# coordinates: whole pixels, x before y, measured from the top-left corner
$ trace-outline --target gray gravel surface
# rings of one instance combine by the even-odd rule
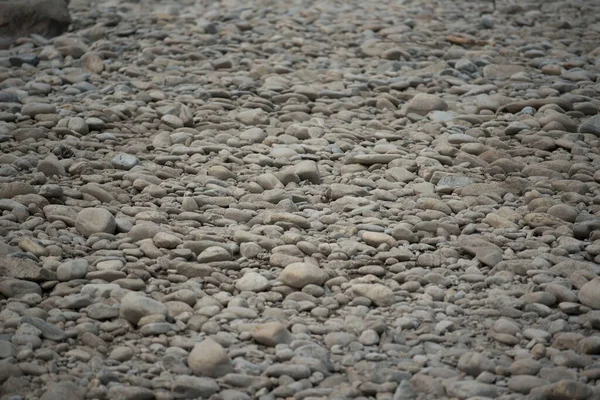
[[[600,400],[600,3],[593,1],[498,1],[494,12],[492,2],[439,0],[399,1],[232,1],[71,0],[72,30],[51,40],[35,35],[0,53],[0,399],[80,400],[211,399],[379,400],[454,399]]]

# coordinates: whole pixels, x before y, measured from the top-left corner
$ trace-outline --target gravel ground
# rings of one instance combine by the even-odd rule
[[[497,1],[496,11],[491,1],[410,0],[402,1],[234,1],[71,0],[72,31],[50,40],[35,36],[0,54],[0,398],[56,400],[98,399],[331,400],[497,399],[558,400],[600,400],[600,3],[593,1]]]

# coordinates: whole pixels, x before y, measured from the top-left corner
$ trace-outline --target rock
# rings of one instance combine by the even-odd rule
[[[73,382],[66,381],[64,382],[50,383],[47,388],[45,392],[40,398],[40,400],[57,400],[61,399],[68,400],[81,400],[85,399],[86,389],[83,387],[79,386]]]
[[[417,93],[409,102],[407,108],[407,112],[415,113],[421,115],[426,115],[430,112],[436,110],[440,111],[444,111],[448,109],[447,103],[437,96],[429,94],[421,93]]]
[[[328,279],[328,275],[316,265],[302,262],[298,262],[287,265],[278,278],[285,284],[294,288],[302,288],[310,284],[321,285]]]
[[[26,316],[22,318],[21,322],[29,324],[40,330],[41,336],[47,339],[55,341],[61,341],[67,338],[67,333],[55,325],[47,322],[39,318],[35,317],[30,317]]]
[[[245,110],[240,112],[236,115],[236,119],[245,125],[268,125],[269,121],[268,115],[264,110],[260,109],[253,109],[251,110]]]
[[[239,279],[237,281],[235,286],[238,290],[243,291],[260,292],[265,290],[269,288],[270,284],[269,280],[260,274],[255,272],[249,272]]]
[[[8,298],[19,298],[26,295],[32,294],[36,294],[41,296],[42,290],[37,283],[24,280],[14,279],[6,279],[1,281],[0,282],[0,293]]]
[[[582,133],[589,133],[600,137],[600,115],[595,115],[583,121],[579,126],[578,131]]]
[[[459,381],[448,384],[446,387],[447,394],[462,400],[478,396],[483,397],[494,398],[498,396],[499,392],[498,388],[496,386],[475,381]]]
[[[564,379],[557,382],[543,391],[544,396],[549,400],[581,400],[590,399],[593,393],[592,389],[587,385],[583,383],[572,380],[568,380]]]
[[[207,377],[220,377],[232,371],[232,365],[226,351],[220,344],[209,338],[201,342],[196,344],[190,353],[187,360],[189,367],[193,372],[196,375]]]
[[[493,267],[503,260],[503,252],[501,248],[494,244],[487,241],[480,237],[472,235],[462,235],[458,237],[458,245],[469,254],[474,256],[485,265]]]
[[[130,170],[135,166],[140,164],[140,160],[135,156],[129,154],[121,153],[116,155],[111,159],[111,163],[115,168],[125,170]]]
[[[395,300],[394,299],[393,291],[389,288],[381,284],[364,284],[360,283],[358,284],[354,284],[350,287],[349,291],[356,296],[360,296],[365,297],[374,302],[378,306],[383,307],[388,306],[393,304]]]
[[[508,384],[509,389],[515,392],[525,394],[529,394],[532,389],[543,386],[548,384],[549,382],[543,379],[534,376],[526,375],[514,375],[509,379]]]
[[[7,278],[12,278],[35,281],[37,282],[46,281],[57,279],[55,273],[50,270],[39,267],[38,263],[28,258],[21,258],[10,256],[0,256],[0,276]]]
[[[204,250],[198,257],[198,262],[202,263],[206,263],[224,261],[228,261],[232,259],[231,255],[228,250],[220,246],[211,246]]]
[[[171,390],[175,398],[187,399],[196,398],[208,398],[219,391],[219,384],[214,380],[209,378],[180,375],[182,376],[177,376],[172,385]]]
[[[119,346],[121,347],[115,347],[111,352],[109,355],[109,359],[114,360],[121,362],[127,361],[131,359],[132,358],[134,354],[134,350],[132,348],[124,346]]]
[[[298,163],[290,167],[289,171],[295,174],[302,180],[306,180],[314,184],[318,184],[321,183],[321,176],[317,165],[314,161],[306,160]]]
[[[144,387],[136,386],[127,386],[117,385],[115,386],[111,386],[108,392],[108,397],[115,400],[155,400],[156,397],[153,391]]]
[[[87,275],[88,269],[88,261],[84,259],[78,259],[61,263],[58,267],[56,272],[56,276],[59,281],[69,281],[77,279],[82,279]]]
[[[596,278],[582,285],[579,291],[578,298],[581,303],[591,308],[596,310],[600,310],[600,278]]]
[[[286,344],[291,342],[292,336],[285,326],[277,322],[271,322],[256,326],[252,331],[252,338],[258,343],[267,346],[274,347],[279,344]]]
[[[20,182],[8,182],[0,184],[0,198],[5,199],[11,199],[16,196],[30,194],[35,193],[35,189],[30,185],[26,183]]]
[[[87,237],[97,233],[114,233],[116,226],[116,222],[114,217],[108,210],[100,208],[87,208],[80,211],[79,212],[75,221],[75,227],[79,233]]]
[[[467,352],[462,355],[459,359],[457,367],[460,371],[464,372],[471,376],[475,377],[479,376],[482,372],[494,372],[495,364],[489,359],[480,353],[474,352]]]
[[[54,177],[56,176],[60,177],[68,175],[67,174],[65,167],[61,164],[57,157],[52,154],[47,156],[44,160],[40,161],[37,166],[37,170],[41,172],[48,177]]]
[[[121,301],[120,312],[120,316],[133,324],[137,324],[141,318],[151,315],[160,314],[167,316],[167,309],[165,305],[155,300],[138,293],[130,292],[123,297]]]

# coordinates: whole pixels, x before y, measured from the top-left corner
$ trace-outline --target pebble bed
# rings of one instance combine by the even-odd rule
[[[600,400],[600,5],[599,1],[496,1],[463,0],[345,1],[273,0],[172,1],[71,0],[72,30],[52,40],[33,35],[0,54],[0,400],[288,399],[301,400],[421,400],[459,399]]]

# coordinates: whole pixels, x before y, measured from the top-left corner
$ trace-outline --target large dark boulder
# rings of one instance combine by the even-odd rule
[[[0,0],[0,49],[5,49],[9,47],[20,37],[25,37],[31,34],[37,34],[49,38],[60,35],[67,30],[71,20],[68,5],[70,0]]]

